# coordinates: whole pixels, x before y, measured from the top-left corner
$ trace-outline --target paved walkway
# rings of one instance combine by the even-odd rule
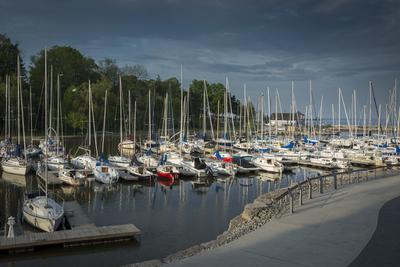
[[[377,227],[378,217],[381,207],[388,201],[400,196],[400,176],[396,176],[347,186],[335,192],[331,192],[321,195],[314,194],[314,199],[305,201],[303,207],[295,207],[295,214],[285,216],[270,222],[253,232],[233,242],[219,248],[201,253],[192,257],[167,265],[172,266],[278,266],[346,266],[352,263],[352,266],[377,266],[380,262],[378,258],[374,257],[375,249],[386,242],[396,243],[392,251],[397,252],[385,254],[384,258],[391,257],[392,261],[387,261],[382,266],[391,266],[391,263],[399,262],[399,229],[392,235],[388,232],[382,236],[383,228],[377,229],[378,237],[374,233]],[[400,223],[400,199],[389,208],[379,220],[383,227],[389,224],[393,227]]]

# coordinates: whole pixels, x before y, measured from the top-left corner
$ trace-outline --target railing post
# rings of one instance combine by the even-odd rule
[[[319,174],[318,173],[319,181],[319,193],[322,194],[323,192],[323,177]]]
[[[332,173],[334,185],[334,189],[337,190],[337,175],[336,170],[333,170]]]
[[[374,168],[374,172],[375,180],[377,176],[376,173],[376,168]]]
[[[312,183],[310,179],[311,178],[307,178],[308,184],[308,190],[309,188],[308,195],[309,199],[312,199]]]
[[[299,206],[302,206],[303,204],[303,194],[302,187],[300,183],[298,183],[299,193]]]
[[[290,204],[290,213],[293,214],[294,212],[294,201],[292,193],[292,191],[289,187],[288,189],[289,198]]]

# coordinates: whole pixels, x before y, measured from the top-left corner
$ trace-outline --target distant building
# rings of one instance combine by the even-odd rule
[[[304,114],[298,111],[297,113],[294,113],[294,120],[293,118],[293,114],[291,113],[272,113],[271,116],[271,125],[275,127],[275,123],[278,127],[283,126],[285,126],[297,124],[302,124],[305,118]]]

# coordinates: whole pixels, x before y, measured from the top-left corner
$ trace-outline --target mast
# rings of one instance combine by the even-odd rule
[[[219,115],[220,111],[220,100],[218,100],[217,107],[217,138],[219,138],[219,132],[220,124],[219,126],[220,122],[220,113]],[[218,146],[219,148],[219,143]]]
[[[122,79],[120,75],[119,77],[119,89],[120,111],[120,142],[122,145],[123,139],[123,127],[122,123],[123,125],[122,110]],[[122,150],[121,148],[121,152],[122,154]]]
[[[91,88],[90,81],[89,79],[88,86],[88,145],[90,150],[91,144],[91,102],[90,98],[91,94]]]
[[[21,114],[20,108],[21,110],[20,103],[20,86],[21,88],[20,81],[21,83],[20,76],[20,63],[19,54],[17,57],[17,100],[18,98],[17,103],[17,143],[19,146],[20,142],[20,112]]]
[[[8,122],[8,77],[6,74],[5,91],[5,117],[4,124],[5,128],[4,129],[4,135],[6,141],[8,134],[8,128],[7,130]]]
[[[339,89],[338,98],[338,128],[339,136],[340,138],[341,124],[341,104],[340,100],[341,94],[341,90],[339,87],[338,91]]]
[[[334,136],[334,129],[335,127],[334,124],[335,126],[334,121],[335,113],[334,108],[334,104],[332,104],[332,139]]]
[[[354,128],[355,138],[357,138],[357,105],[356,94],[356,90],[354,90]]]
[[[319,116],[319,138],[317,139],[321,140],[321,136],[322,120],[322,112],[323,98],[323,94],[321,97],[320,109]]]
[[[33,121],[32,108],[33,110],[32,105],[32,100],[31,85],[30,87],[29,93],[30,109],[30,130],[31,144],[33,144]]]
[[[224,140],[226,140],[228,136],[227,132],[228,120],[228,116],[227,99],[227,89],[225,85],[224,102],[224,131],[223,136]]]
[[[150,148],[151,150],[151,133],[152,129],[151,124],[151,92],[149,88],[148,106],[149,104],[149,118],[148,116],[149,130],[148,137]]]
[[[134,122],[133,129],[134,127],[133,131],[134,129],[133,137],[134,153],[136,149],[136,112],[137,108],[136,104],[136,100],[135,99],[134,106]]]
[[[49,118],[49,128],[52,128],[52,119],[53,97],[53,65],[51,65],[50,72],[50,97]],[[51,132],[50,133],[51,135]]]
[[[260,101],[261,103],[261,119],[260,117],[261,121],[261,139],[263,142],[264,138],[264,95],[262,92]]]
[[[103,155],[104,153],[104,149],[105,133],[106,116],[107,108],[107,96],[108,92],[109,91],[105,90],[105,97],[104,106],[103,123],[102,139],[101,152]],[[120,149],[121,151],[121,155],[122,153],[122,143]]]
[[[269,125],[269,141],[271,142],[272,129],[271,120],[271,107],[270,94],[270,90],[268,86],[267,89],[267,93],[268,105],[268,109]]]
[[[372,104],[372,83],[370,80],[369,85],[369,114],[368,127],[368,129],[369,127],[368,132],[371,132],[371,118],[372,112],[371,108]]]
[[[24,120],[23,103],[22,88],[22,84],[20,80],[20,89],[19,87],[20,95],[20,106],[22,113],[21,111],[22,127],[22,134],[24,150],[24,159],[26,163],[27,161],[27,156],[25,134],[25,124]],[[21,79],[21,77],[18,78]]]
[[[366,107],[364,104],[363,109],[363,137],[367,136],[366,135]]]
[[[277,93],[278,91],[276,87],[275,98],[275,138],[278,138],[278,124],[277,119],[278,115],[277,117],[278,111],[278,98]]]
[[[204,86],[203,99],[203,139],[207,138],[206,137],[206,83],[204,79],[203,81]]]
[[[183,68],[181,63],[180,80],[181,78],[180,87],[181,94],[180,105],[180,144],[182,143],[183,139],[183,112],[184,114],[183,105]],[[181,145],[180,147],[180,153],[181,151]]]
[[[129,89],[128,94],[128,135],[131,135],[131,92]]]
[[[44,52],[45,56],[45,78],[45,82],[44,80],[45,86],[44,85],[45,95],[45,143],[46,147],[48,145],[48,141],[47,120],[47,107],[48,109],[47,90],[48,85],[47,76],[47,51],[46,47]],[[45,160],[45,177],[46,183],[45,187],[46,203],[48,200],[48,160]]]
[[[57,136],[56,135],[57,149],[57,154],[58,156],[59,148],[59,132],[60,124],[59,120],[60,116],[60,74],[58,74],[57,77],[57,113],[56,128],[57,128],[56,132]]]

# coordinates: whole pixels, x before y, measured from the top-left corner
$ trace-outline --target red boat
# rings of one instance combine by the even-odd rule
[[[161,178],[170,179],[174,179],[179,178],[179,174],[180,174],[178,170],[175,166],[169,165],[161,165],[157,167],[157,176]]]

